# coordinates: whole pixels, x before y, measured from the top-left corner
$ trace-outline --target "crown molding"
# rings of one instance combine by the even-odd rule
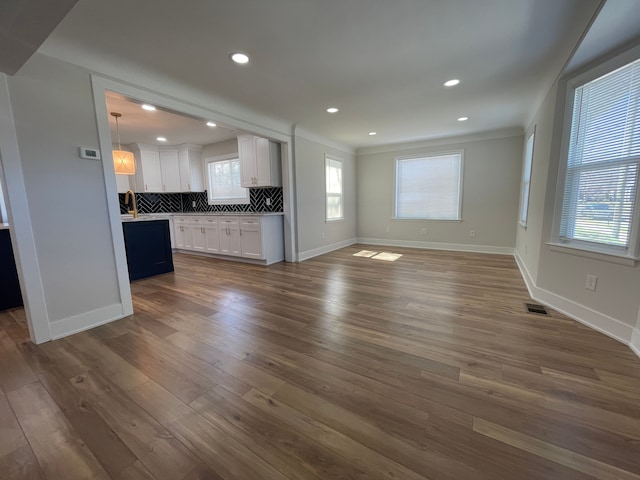
[[[294,136],[300,137],[313,142],[327,146],[348,154],[352,155],[356,154],[356,149],[340,142],[335,141],[314,133],[297,125],[295,125],[293,129]]]
[[[513,137],[524,135],[524,129],[520,127],[511,127],[506,129],[493,130],[471,134],[458,136],[450,136],[425,140],[412,141],[360,148],[355,151],[358,156],[372,154],[393,152],[438,146],[455,145],[472,142]]]

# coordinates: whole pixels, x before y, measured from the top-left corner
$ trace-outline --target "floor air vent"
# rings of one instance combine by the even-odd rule
[[[545,307],[543,305],[528,303],[524,303],[526,312],[529,313],[548,316],[549,314]]]

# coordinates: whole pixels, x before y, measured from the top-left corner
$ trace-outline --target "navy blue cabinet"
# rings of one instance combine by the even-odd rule
[[[19,282],[10,237],[10,233],[8,229],[0,230],[0,310],[21,306],[23,305]]]
[[[128,267],[130,280],[135,280],[174,271],[170,239],[169,220],[151,220],[127,222],[123,222],[123,228]]]

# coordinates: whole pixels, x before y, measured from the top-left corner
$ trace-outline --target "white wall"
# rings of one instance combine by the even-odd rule
[[[15,76],[7,78],[36,251],[49,325],[53,337],[121,316],[122,307],[114,257],[114,248],[107,210],[107,195],[101,161],[79,159],[78,146],[98,148],[98,136],[89,72],[37,54]]]
[[[562,81],[556,83],[540,107],[527,131],[536,126],[536,134],[529,216],[529,224],[526,231],[517,226],[517,259],[533,297],[542,302],[625,343],[630,343],[634,337],[640,355],[640,335],[633,328],[640,329],[639,315],[640,301],[640,266],[621,265],[607,261],[605,256],[598,259],[577,255],[567,250],[561,251],[546,244],[551,240],[559,165],[561,161],[561,143],[566,83]],[[598,279],[596,291],[586,290],[585,285],[587,274],[597,275]]]
[[[301,261],[356,242],[356,160],[353,154],[315,140],[311,140],[297,135],[295,139],[295,172],[298,250]],[[325,210],[325,153],[343,160],[343,200],[344,220],[327,222]]]
[[[521,130],[493,134],[499,138],[460,137],[430,142],[412,143],[376,148],[357,154],[357,191],[358,237],[360,241],[391,245],[402,245],[432,248],[443,248],[500,253],[512,253],[515,242],[514,222],[517,217],[523,138]],[[413,154],[434,154],[453,150],[464,150],[462,221],[393,220],[395,157]],[[476,238],[469,236],[470,230],[476,230]],[[423,228],[427,228],[427,235],[420,234]]]
[[[227,140],[211,144],[204,145],[202,151],[202,158],[213,156],[217,156],[235,153],[238,153],[238,147],[237,138]]]
[[[524,138],[529,138],[535,127],[535,134],[531,178],[527,228],[521,226],[516,221],[516,252],[533,280],[537,281],[540,251],[545,242],[542,238],[546,192],[554,124],[553,120],[556,108],[557,82],[547,95],[531,123],[526,130]],[[522,159],[524,169],[524,149]]]

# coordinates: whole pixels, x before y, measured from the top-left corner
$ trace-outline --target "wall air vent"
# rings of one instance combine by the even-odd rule
[[[545,307],[543,305],[537,304],[528,303],[524,303],[525,309],[527,313],[535,314],[540,315],[549,316],[549,314]]]

